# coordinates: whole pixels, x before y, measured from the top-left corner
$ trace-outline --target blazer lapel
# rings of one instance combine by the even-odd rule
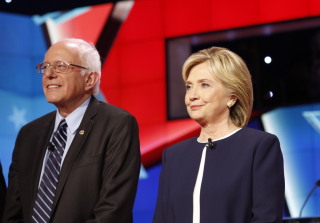
[[[30,174],[30,179],[32,179],[29,189],[30,188],[31,193],[29,195],[31,199],[25,199],[30,201],[29,210],[30,222],[31,220],[34,206],[37,195],[40,178],[44,157],[46,153],[48,144],[54,128],[54,124],[55,116],[56,112],[52,112],[52,116],[49,117],[48,120],[40,131],[41,131],[40,136],[35,153],[31,155],[33,155],[35,160],[39,162],[34,162],[34,165],[32,165],[32,170],[28,171],[31,175]]]
[[[78,155],[81,150],[84,143],[92,128],[94,124],[94,120],[90,120],[95,116],[99,107],[99,102],[95,97],[91,96],[91,99],[87,109],[84,115],[80,125],[74,138],[69,149],[62,166],[56,191],[56,194],[54,199],[52,211],[54,212],[57,202],[59,199],[61,195],[63,188],[71,170],[74,163],[77,158]],[[85,134],[81,135],[79,133],[80,130],[84,130]]]

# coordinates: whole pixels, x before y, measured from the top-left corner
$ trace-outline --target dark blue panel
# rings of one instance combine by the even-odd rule
[[[257,117],[256,119],[250,120],[247,126],[248,127],[259,130],[262,130],[260,123],[260,121]]]
[[[37,56],[41,55],[45,50],[45,43],[41,29],[41,27],[36,25],[32,20],[30,16],[26,16],[17,14],[6,13],[0,12],[0,29],[2,34],[0,36],[0,41],[1,45],[0,50],[0,54],[12,55]]]
[[[30,16],[26,16],[0,12],[0,28],[1,32],[0,39],[0,62],[1,70],[0,75],[1,79],[0,86],[0,127],[0,157],[4,174],[7,181],[7,176],[16,137],[19,130],[23,125],[55,109],[53,105],[47,103],[42,91],[42,76],[36,72],[35,66],[43,60],[46,50],[46,46],[41,27],[36,25],[32,20]]]
[[[263,115],[262,119],[265,130],[278,136],[284,158],[284,165],[286,185],[286,198],[289,210],[292,217],[298,217],[301,208],[309,192],[320,177],[320,134],[320,104],[311,104],[306,105],[278,108]],[[320,216],[320,209],[315,208],[320,197],[319,191],[315,191],[308,202],[303,212],[303,217],[312,216]]]
[[[33,57],[40,61],[40,62],[36,62],[37,65],[39,63],[43,61],[45,52],[47,51],[47,47],[43,33],[41,26],[35,24],[31,19],[32,18],[28,18],[31,24],[30,28],[32,29],[28,32],[31,32],[31,39],[32,39],[29,44],[30,44],[31,52],[28,53],[30,53],[34,56]]]
[[[32,39],[31,38],[32,34],[31,29],[31,20],[29,16],[17,15],[19,14],[0,13],[0,29],[2,33],[5,33],[5,35],[0,35],[0,41],[2,44],[0,50],[0,54],[6,54],[10,55],[11,54],[30,55],[32,51],[31,44]]]
[[[0,60],[1,70],[0,77],[1,75],[0,89],[22,95],[27,96],[43,95],[41,80],[41,75],[39,76],[36,71],[35,66],[41,62],[42,62],[46,50],[46,46],[41,27],[35,24],[32,20],[30,16],[25,16],[6,13],[0,13],[0,29],[2,34],[0,36]]]
[[[43,61],[44,55],[44,51],[42,56],[38,56],[32,57],[31,62],[32,64],[30,68],[30,79],[32,83],[32,87],[30,91],[31,95],[36,96],[42,96],[44,95],[42,85],[42,74],[37,73],[36,66]]]
[[[140,179],[139,182],[137,194],[133,211],[134,222],[141,223],[149,223],[152,221],[156,204],[158,189],[159,177],[162,165],[163,164],[159,164],[147,170],[148,175],[148,179]]]
[[[32,69],[33,65],[31,57],[23,57],[15,55],[10,55],[0,54],[0,60],[4,64],[0,67],[2,67],[0,87],[1,90],[11,92],[22,95],[27,96],[32,96],[32,89],[34,88],[32,80]]]

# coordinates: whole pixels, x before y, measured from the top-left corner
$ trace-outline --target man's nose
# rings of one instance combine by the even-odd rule
[[[44,75],[49,78],[52,77],[53,78],[57,76],[56,73],[54,66],[50,65],[52,66],[50,66],[45,70],[43,75]]]

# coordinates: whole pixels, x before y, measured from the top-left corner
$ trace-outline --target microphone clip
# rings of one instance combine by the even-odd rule
[[[48,145],[47,149],[52,152],[53,152],[55,148],[53,144],[51,143],[53,142],[49,142]]]
[[[215,148],[214,147],[214,145],[211,138],[208,138],[208,142],[206,146],[211,149]]]

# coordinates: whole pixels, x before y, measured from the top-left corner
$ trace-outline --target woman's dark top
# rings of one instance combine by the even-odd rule
[[[207,148],[205,164],[200,195],[200,223],[206,223],[281,223],[282,219],[284,203],[284,180],[283,159],[278,138],[274,135],[245,127],[229,137],[214,142],[214,149]],[[197,142],[197,136],[176,144],[166,149],[163,153],[163,165],[160,176],[158,198],[153,223],[192,223],[193,217],[193,193],[198,172],[204,144]]]

